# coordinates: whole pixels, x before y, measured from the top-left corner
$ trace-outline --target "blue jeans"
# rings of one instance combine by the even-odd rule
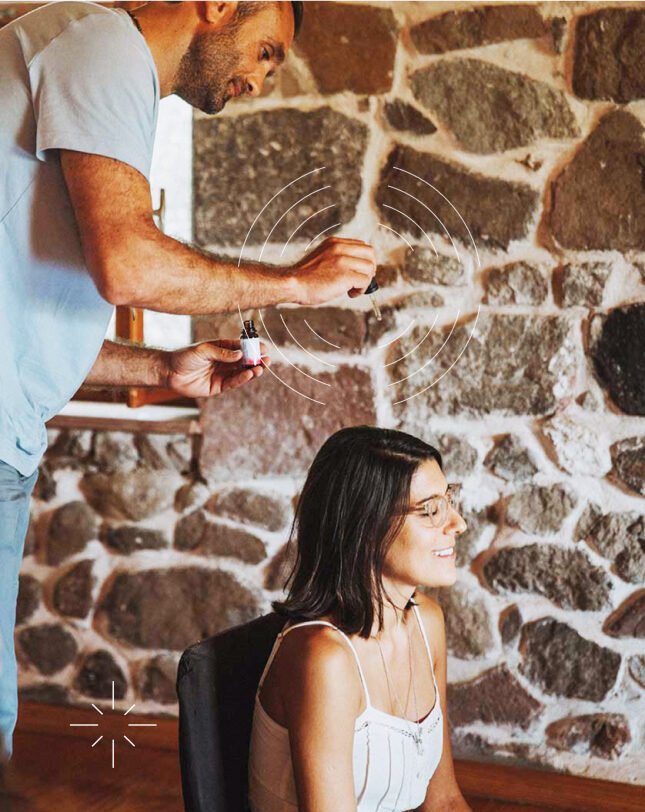
[[[20,569],[24,550],[24,543],[29,521],[30,497],[38,475],[37,471],[29,476],[24,476],[11,466],[0,460],[0,762],[8,760],[12,753],[12,738],[17,718],[18,703],[17,690],[17,669],[14,645],[14,631]]]

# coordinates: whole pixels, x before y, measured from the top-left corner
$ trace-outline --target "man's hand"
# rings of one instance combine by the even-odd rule
[[[113,305],[124,305],[168,313],[197,315],[248,310],[284,303],[318,305],[347,293],[352,297],[362,294],[376,270],[374,249],[364,241],[331,236],[293,266],[279,267],[250,262],[223,261],[161,233],[153,222],[150,189],[147,179],[131,166],[106,157],[61,149],[60,160],[79,231],[86,265],[101,295]]]
[[[167,353],[167,386],[183,396],[197,398],[217,395],[226,390],[236,388],[262,375],[263,370],[262,366],[248,368],[241,365],[242,354],[239,340],[216,340],[202,343],[183,349]],[[266,346],[261,342],[262,363],[267,367],[270,362],[266,354]]]
[[[376,271],[376,261],[374,248],[364,241],[330,236],[291,268],[298,290],[296,303],[304,305],[319,305],[346,293],[352,298],[362,294],[369,284]]]

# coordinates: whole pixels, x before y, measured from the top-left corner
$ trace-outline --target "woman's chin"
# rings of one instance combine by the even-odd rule
[[[429,588],[449,587],[454,585],[457,579],[457,571],[455,566],[448,568],[449,567],[442,568],[441,572],[434,571],[431,573],[427,573],[425,578],[419,582],[422,585]]]

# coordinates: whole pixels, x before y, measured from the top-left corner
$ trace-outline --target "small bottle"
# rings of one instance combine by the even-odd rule
[[[253,320],[244,320],[244,328],[240,336],[241,349],[243,354],[242,365],[246,367],[254,367],[262,364],[260,341],[258,334],[255,328]]]

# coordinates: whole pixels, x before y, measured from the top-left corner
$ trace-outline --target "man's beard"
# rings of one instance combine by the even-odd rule
[[[240,63],[240,58],[235,35],[227,31],[196,35],[181,60],[174,86],[174,93],[191,105],[208,114],[215,114],[221,111],[230,97],[230,80],[236,78],[236,70]],[[237,76],[237,81],[242,82],[241,78]]]

